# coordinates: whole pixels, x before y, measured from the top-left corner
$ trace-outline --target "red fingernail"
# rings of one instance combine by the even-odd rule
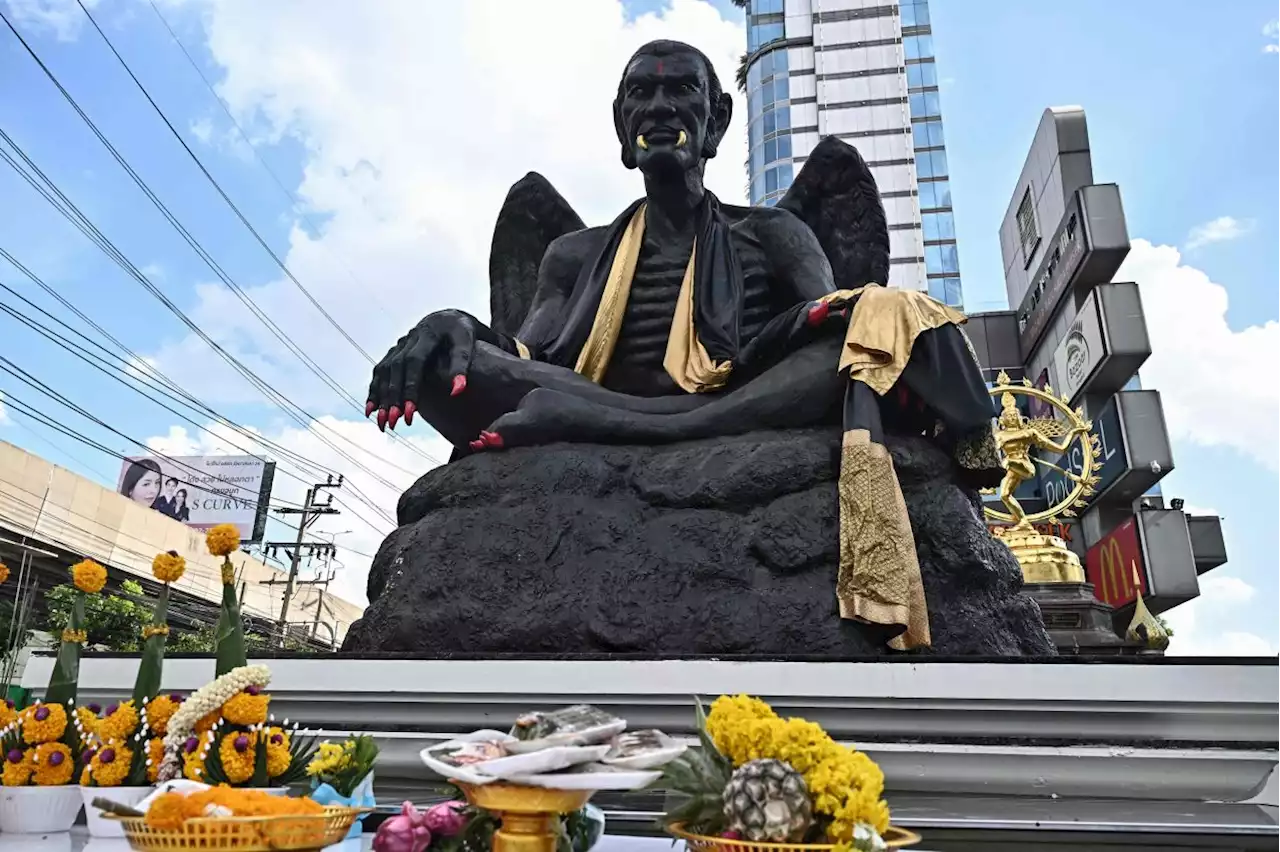
[[[365,416],[367,419],[377,406],[372,400],[366,402]]]
[[[376,417],[377,424],[380,430],[385,432],[387,421],[387,412],[385,409],[379,408],[377,412],[377,419]]]
[[[481,432],[481,437],[488,446],[499,448],[503,447],[503,439],[497,432]]]
[[[470,446],[473,451],[482,451],[486,446],[485,441],[477,439],[470,442]]]
[[[401,409],[397,406],[393,405],[389,410],[388,419],[388,424],[391,429],[394,429],[401,416]]]
[[[460,394],[466,389],[467,383],[467,377],[463,374],[458,374],[453,377],[452,382],[451,396],[456,396]]]
[[[414,415],[416,412],[416,404],[412,401],[406,401],[404,411],[404,419],[406,425],[411,425],[413,420]]]

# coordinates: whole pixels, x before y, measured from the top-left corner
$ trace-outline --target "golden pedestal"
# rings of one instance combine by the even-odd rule
[[[487,785],[458,785],[472,805],[489,811],[501,820],[501,825],[495,832],[492,852],[555,852],[558,827],[555,822],[560,815],[577,811],[586,805],[594,791],[568,791],[496,783]]]
[[[1070,550],[1062,539],[1056,536],[1039,534],[1029,523],[1025,522],[999,530],[995,535],[1010,548],[1020,565],[1026,583],[1084,583],[1086,578],[1078,556]]]

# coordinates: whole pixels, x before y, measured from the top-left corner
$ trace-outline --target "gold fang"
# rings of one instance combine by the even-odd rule
[[[675,147],[679,148],[684,147],[687,143],[687,136],[685,130],[680,130],[678,136]]]
[[[649,146],[643,134],[637,136],[637,144],[640,149],[644,150],[648,150]]]

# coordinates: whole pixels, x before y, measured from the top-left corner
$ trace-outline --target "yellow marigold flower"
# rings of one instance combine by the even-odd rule
[[[203,734],[209,732],[213,727],[221,718],[221,714],[220,709],[215,709],[196,722],[194,729],[197,734]]]
[[[242,691],[228,699],[221,708],[222,717],[230,724],[245,726],[264,724],[267,720],[270,696],[264,693],[252,694],[246,691]]]
[[[4,583],[8,578],[10,574],[9,568],[3,563],[0,563],[0,584]]]
[[[316,776],[334,774],[342,770],[350,759],[347,750],[342,746],[328,741],[319,745],[317,752],[308,766],[307,771],[309,775]]]
[[[91,776],[98,786],[107,787],[120,786],[127,778],[132,760],[132,752],[122,741],[107,741],[105,745],[97,751],[90,763]]]
[[[153,737],[147,741],[146,748],[147,757],[150,761],[150,765],[147,766],[147,775],[149,783],[155,783],[157,780],[160,766],[164,758],[164,745],[162,737]]]
[[[168,695],[160,695],[148,702],[146,706],[146,720],[151,731],[161,736],[167,733],[168,722],[181,705],[181,702]]]
[[[91,786],[91,773],[89,765],[85,765],[81,770],[79,781],[79,785],[84,787]]]
[[[91,560],[85,559],[72,567],[74,585],[83,592],[93,594],[100,592],[105,585],[107,577],[106,568]]]
[[[224,557],[236,551],[240,545],[240,537],[237,527],[232,524],[220,524],[210,529],[206,534],[206,546],[211,555],[215,556]]]
[[[284,774],[292,766],[293,757],[290,751],[290,740],[288,734],[282,729],[277,727],[267,728],[265,735],[267,746],[267,773],[270,778],[275,778]]]
[[[203,756],[205,747],[211,745],[213,740],[213,733],[203,732],[198,736],[190,737],[182,747],[183,774],[188,780],[203,781],[203,776],[205,769],[205,761]]]
[[[169,552],[157,554],[153,560],[152,568],[154,576],[159,580],[166,583],[176,582],[184,575],[186,564],[184,558],[174,550]]]
[[[165,831],[174,830],[180,828],[187,818],[186,807],[186,796],[180,793],[171,792],[162,794],[152,802],[145,816],[145,821],[149,828]]]
[[[0,782],[5,786],[14,787],[27,785],[35,768],[33,761],[34,755],[34,749],[24,750],[13,748],[5,755],[3,770],[0,774]]]
[[[20,714],[15,708],[11,700],[0,701],[0,728],[6,727],[18,719]]]
[[[139,714],[131,699],[118,705],[108,708],[105,717],[99,721],[97,728],[97,735],[104,740],[117,740],[124,741],[138,730],[140,719]]]
[[[30,745],[34,745],[59,740],[65,732],[68,719],[65,709],[59,704],[45,704],[41,703],[23,711],[21,724],[24,742]]]
[[[96,735],[98,726],[101,720],[95,711],[85,706],[75,708],[75,716],[79,723],[82,738],[87,739]]]
[[[233,784],[240,784],[248,781],[253,777],[255,766],[257,734],[252,732],[234,732],[224,736],[219,746],[219,755],[223,771],[228,781]]]
[[[70,783],[74,773],[74,763],[70,749],[65,744],[58,742],[48,742],[35,748],[33,781],[38,786],[62,786]]]

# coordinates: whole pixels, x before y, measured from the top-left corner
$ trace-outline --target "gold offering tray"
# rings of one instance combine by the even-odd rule
[[[186,821],[181,828],[165,830],[149,827],[143,817],[124,817],[105,813],[103,818],[119,822],[132,849],[138,852],[175,852],[179,850],[198,850],[202,852],[314,852],[342,841],[357,817],[370,809],[342,807],[326,807],[321,815],[285,815],[253,817],[196,818]]]
[[[667,831],[674,836],[685,841],[687,847],[690,852],[830,852],[837,847],[833,844],[776,843],[739,840],[695,834],[684,830],[684,823],[675,823],[667,827]],[[920,841],[920,836],[906,829],[890,826],[882,838],[890,849],[904,848],[914,845]]]

